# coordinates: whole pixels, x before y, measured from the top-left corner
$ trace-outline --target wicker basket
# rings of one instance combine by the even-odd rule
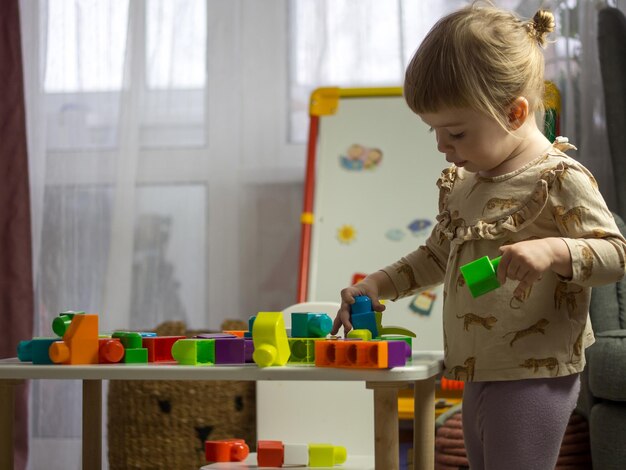
[[[255,382],[231,381],[110,381],[108,396],[108,456],[110,469],[165,469],[169,470],[188,469],[196,470],[206,464],[204,456],[204,441],[208,439],[243,438],[253,448],[256,441],[256,404]],[[183,322],[169,322],[156,329],[158,335],[183,335],[192,336],[200,332],[186,332]]]

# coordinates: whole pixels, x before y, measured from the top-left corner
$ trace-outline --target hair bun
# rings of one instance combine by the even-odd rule
[[[536,40],[540,46],[545,47],[547,40],[547,35],[554,31],[555,27],[555,22],[554,15],[549,10],[538,10],[535,14],[532,20],[527,23],[527,29],[532,38]]]

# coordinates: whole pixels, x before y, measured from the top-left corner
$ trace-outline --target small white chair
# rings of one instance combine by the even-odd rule
[[[263,440],[280,440],[291,443],[301,443],[324,442],[347,447],[348,456],[374,456],[374,426],[373,391],[366,389],[364,382],[294,381],[290,382],[272,381],[259,381],[257,385],[257,438]],[[327,313],[333,320],[340,305],[335,302],[306,302],[293,305],[283,310],[286,328],[291,328],[291,312]]]

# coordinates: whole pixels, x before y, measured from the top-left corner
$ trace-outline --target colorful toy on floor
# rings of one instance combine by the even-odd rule
[[[282,441],[264,440],[257,441],[257,463],[259,467],[273,467],[277,468],[285,466],[331,467],[343,464],[347,459],[347,452],[345,447],[323,443],[295,444],[283,443]]]
[[[473,298],[476,298],[500,287],[496,274],[501,257],[490,259],[487,255],[460,267],[460,270]]]
[[[249,448],[244,439],[222,439],[224,440],[205,441],[205,454],[207,462],[240,462],[246,459],[249,454]]]

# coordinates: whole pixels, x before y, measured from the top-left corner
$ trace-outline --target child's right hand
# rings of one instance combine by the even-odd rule
[[[355,285],[345,288],[341,292],[341,305],[334,320],[333,327],[330,334],[335,336],[343,325],[345,336],[352,329],[352,325],[350,321],[350,307],[355,301],[355,297],[360,296],[368,296],[372,303],[372,307],[374,311],[381,312],[385,310],[385,306],[379,302],[379,290],[375,281],[366,278]]]

